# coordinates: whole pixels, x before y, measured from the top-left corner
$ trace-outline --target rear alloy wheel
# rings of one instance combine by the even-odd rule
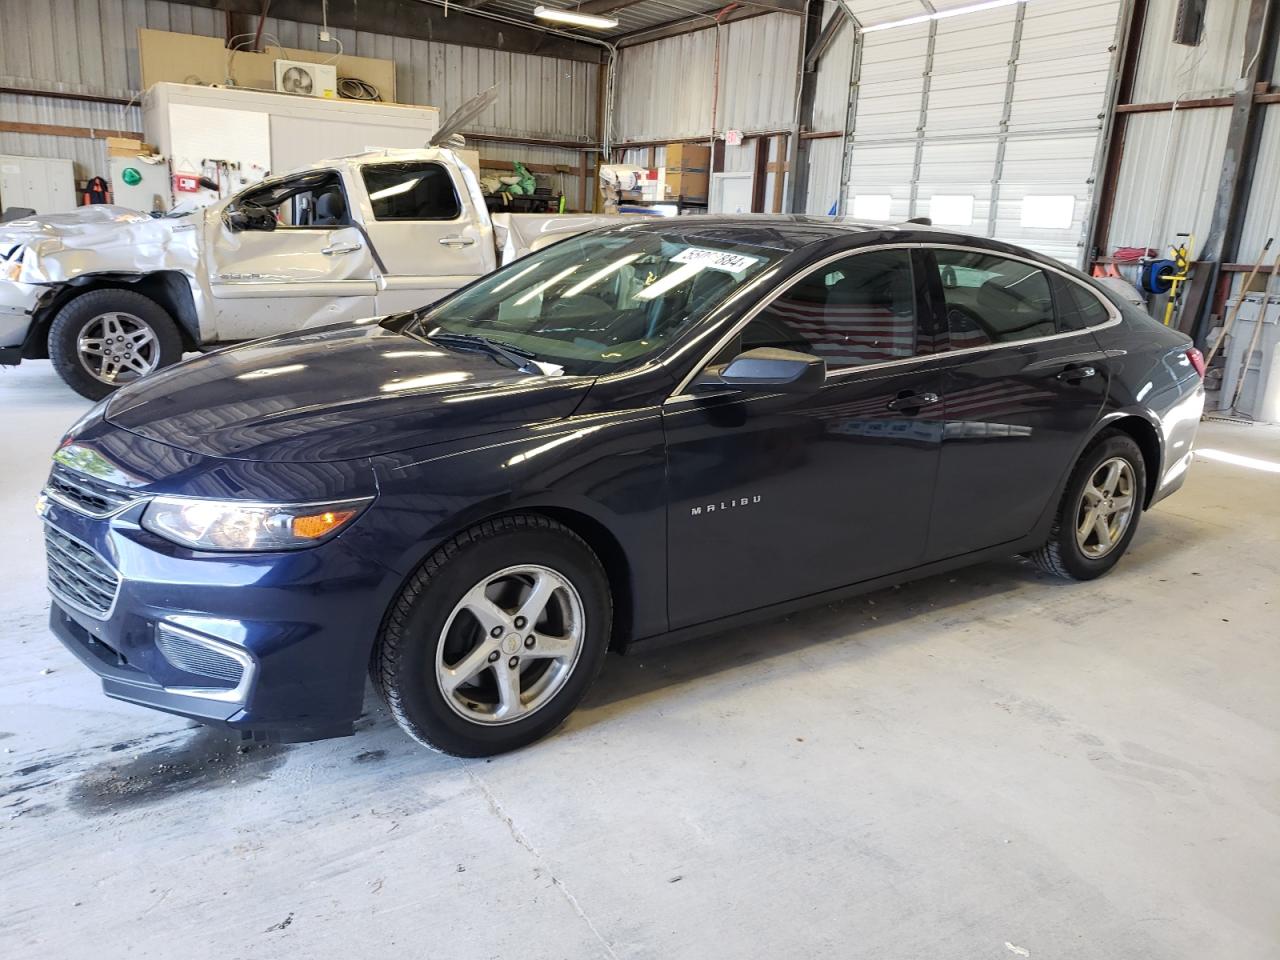
[[[53,365],[65,382],[81,395],[96,400],[161,368],[179,362],[182,354],[182,342],[172,318],[159,304],[144,295],[128,290],[105,288],[84,293],[65,304],[54,319],[49,332],[49,354]]]
[[[592,549],[570,529],[543,515],[517,514],[485,521],[451,538],[435,550],[408,581],[391,608],[371,658],[371,678],[400,726],[423,745],[458,756],[487,756],[518,748],[552,732],[575,708],[601,668],[611,634],[612,602],[607,578]]]
[[[1127,531],[1137,504],[1133,470],[1129,462],[1121,457],[1112,457],[1099,465],[1084,486],[1077,507],[1075,520],[1077,545],[1085,556],[1091,559],[1100,559],[1108,555],[1119,543]]]
[[[1102,435],[1085,453],[1072,473],[1045,545],[1028,555],[1045,571],[1068,579],[1089,580],[1106,573],[1126,550],[1136,530],[1146,487],[1145,466],[1141,451],[1131,437],[1118,431]]]

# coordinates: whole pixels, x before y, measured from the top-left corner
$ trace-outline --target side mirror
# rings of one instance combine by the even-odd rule
[[[226,212],[225,218],[228,228],[234,232],[250,230],[259,231],[272,231],[276,228],[277,224],[274,214],[270,209],[249,205],[231,209]]]
[[[749,350],[740,354],[723,367],[704,370],[692,383],[693,389],[733,389],[756,393],[808,394],[816,391],[825,383],[826,371],[825,361],[820,357],[784,349],[763,347]]]

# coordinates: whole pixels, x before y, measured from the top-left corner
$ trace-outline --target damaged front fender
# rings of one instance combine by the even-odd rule
[[[29,217],[0,225],[0,250],[7,263],[6,279],[24,284],[61,284],[89,274],[108,273],[146,273],[158,270],[178,270],[193,278],[198,277],[200,232],[204,214],[200,212],[181,217],[154,218],[122,207],[100,205],[83,207],[72,213]]]

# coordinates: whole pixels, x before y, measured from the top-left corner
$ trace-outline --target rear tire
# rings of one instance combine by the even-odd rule
[[[53,321],[48,336],[49,355],[53,366],[64,381],[80,395],[93,400],[100,400],[118,388],[182,359],[182,339],[173,318],[156,302],[137,292],[105,287],[82,294],[64,304]]]
[[[1102,433],[1080,458],[1067,484],[1047,541],[1042,547],[1027,554],[1043,571],[1060,577],[1081,581],[1093,579],[1107,573],[1126,551],[1135,533],[1145,500],[1146,481],[1144,460],[1140,449],[1131,437],[1117,430]]]
[[[608,581],[598,559],[585,542],[565,526],[538,514],[519,514],[482,522],[445,542],[426,559],[393,603],[370,659],[373,683],[401,727],[418,742],[438,751],[461,757],[489,756],[522,747],[550,733],[573,711],[597,676],[608,648],[612,621],[612,604]]]

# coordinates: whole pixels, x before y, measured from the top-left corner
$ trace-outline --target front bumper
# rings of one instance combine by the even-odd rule
[[[46,289],[33,285],[0,280],[0,364],[15,364],[19,362],[22,349],[32,322],[32,315]]]
[[[118,588],[112,603],[90,610],[51,580],[51,629],[61,642],[100,678],[107,696],[212,724],[223,725],[264,740],[292,742],[347,735],[361,713],[369,653],[386,607],[398,586],[398,576],[344,543],[348,533],[308,550],[267,554],[220,554],[196,552],[170,544],[138,526],[145,500],[107,518],[92,518],[58,502],[46,501],[42,507],[44,523],[91,551],[118,575]],[[176,657],[158,642],[162,630],[204,644],[190,649],[228,652],[245,668],[237,680],[206,676],[200,658]]]

